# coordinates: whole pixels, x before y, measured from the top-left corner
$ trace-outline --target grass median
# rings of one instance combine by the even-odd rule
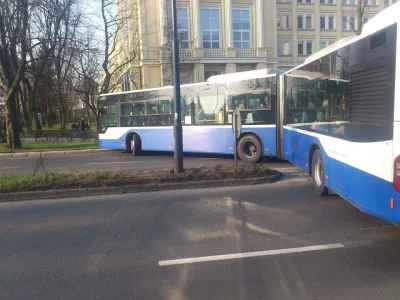
[[[279,172],[259,165],[225,166],[218,165],[213,167],[205,167],[185,169],[183,173],[175,175],[170,170],[148,171],[93,170],[83,171],[47,172],[34,175],[0,175],[0,193],[6,193],[26,191],[37,191],[63,189],[73,189],[99,187],[109,187],[160,183],[211,180],[234,179],[243,179],[272,176]]]
[[[91,149],[95,149],[99,147],[99,144],[96,142],[22,142],[22,147],[24,148],[18,149],[9,149],[6,143],[0,143],[0,153],[19,152],[34,151],[32,152],[39,151],[46,151],[69,150],[76,150]]]

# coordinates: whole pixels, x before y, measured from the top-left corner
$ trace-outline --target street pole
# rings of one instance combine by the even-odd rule
[[[179,43],[177,25],[177,11],[176,0],[172,0],[172,12],[173,34],[173,62],[174,94],[174,108],[175,106],[174,125],[173,129],[174,135],[174,173],[177,174],[183,172],[183,151],[182,128],[181,120],[180,87],[180,79],[179,56]]]

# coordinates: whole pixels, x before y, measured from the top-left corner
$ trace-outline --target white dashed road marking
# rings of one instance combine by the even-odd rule
[[[283,254],[296,253],[313,251],[317,251],[333,249],[344,248],[345,246],[341,243],[334,244],[330,244],[302,247],[272,250],[241,253],[239,253],[222,255],[208,256],[189,258],[170,260],[159,261],[158,264],[160,266],[165,266],[187,264],[224,260],[240,259],[245,258],[264,256],[280,255]]]

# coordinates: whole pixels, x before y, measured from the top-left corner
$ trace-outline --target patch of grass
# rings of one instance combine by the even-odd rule
[[[148,171],[131,171],[109,170],[68,171],[64,172],[47,172],[42,174],[30,175],[0,175],[0,193],[5,193],[21,191],[30,191],[75,188],[108,187],[114,186],[135,185],[154,183],[179,182],[190,181],[232,179],[239,179],[263,177],[279,173],[278,172],[259,165],[223,166],[218,165],[213,167],[203,167],[186,169],[183,173],[175,175],[170,170]]]
[[[68,150],[81,149],[94,149],[99,147],[98,142],[22,142],[22,149],[9,149],[6,143],[0,143],[0,152],[14,152],[31,151],[54,150],[65,150],[70,149]]]

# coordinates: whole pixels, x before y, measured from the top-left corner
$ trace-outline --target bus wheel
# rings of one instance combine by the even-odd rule
[[[141,141],[139,136],[135,134],[134,134],[131,141],[131,149],[133,156],[137,156],[141,154]]]
[[[248,163],[254,163],[258,161],[261,157],[262,153],[262,148],[261,143],[257,137],[253,135],[245,135],[239,140],[237,150],[238,155],[241,160]]]
[[[324,170],[324,164],[321,152],[319,149],[316,149],[313,154],[312,159],[312,167],[311,171],[313,187],[316,193],[320,195],[327,195],[328,193],[328,189],[324,184],[324,179],[325,175]]]

